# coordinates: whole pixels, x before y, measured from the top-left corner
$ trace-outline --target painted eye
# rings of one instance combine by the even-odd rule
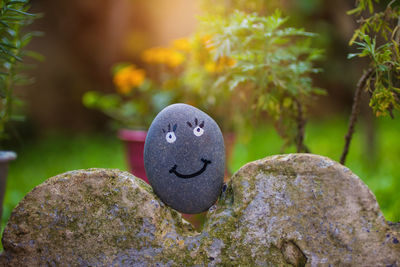
[[[201,137],[199,136],[203,135],[204,131],[205,130],[200,127],[200,126],[196,126],[193,130],[194,135],[198,137]]]
[[[176,137],[174,132],[167,132],[166,137],[167,142],[170,143],[174,143],[176,141]]]

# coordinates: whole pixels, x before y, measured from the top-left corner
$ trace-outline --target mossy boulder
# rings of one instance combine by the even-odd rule
[[[232,178],[219,200],[218,204],[209,210],[207,223],[201,233],[196,232],[189,224],[182,220],[180,214],[166,206],[156,197],[149,186],[130,174],[116,170],[94,169],[74,171],[53,177],[31,191],[14,210],[4,231],[2,242],[4,251],[0,258],[0,266],[64,265],[99,266],[105,265],[132,266],[171,266],[240,265],[244,266],[321,265],[345,265],[400,266],[400,235],[398,225],[386,222],[372,193],[361,180],[345,167],[325,157],[307,154],[291,154],[270,157],[244,165]]]
[[[159,262],[164,261],[163,255],[171,255],[171,260],[178,259],[180,249],[179,242],[183,237],[194,233],[189,224],[184,224],[178,213],[168,208],[154,196],[150,187],[139,179],[126,172],[115,170],[93,169],[68,172],[51,178],[42,184],[34,188],[19,204],[14,210],[4,231],[2,241],[4,249],[0,262],[13,266],[60,265],[79,265],[83,266],[144,264],[150,262]]]

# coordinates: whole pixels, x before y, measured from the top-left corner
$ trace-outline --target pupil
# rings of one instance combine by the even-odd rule
[[[200,132],[200,128],[199,129],[198,127],[197,132]]]
[[[170,133],[169,138],[172,138],[172,135]]]

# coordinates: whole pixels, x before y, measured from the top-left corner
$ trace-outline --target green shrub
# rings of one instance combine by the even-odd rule
[[[15,112],[15,105],[20,106],[21,102],[15,94],[15,87],[28,84],[32,82],[31,78],[22,73],[29,66],[21,63],[24,57],[31,57],[35,59],[42,59],[40,55],[32,51],[25,49],[33,37],[39,34],[38,32],[30,32],[24,33],[22,30],[40,16],[34,14],[28,13],[29,7],[29,0],[4,0],[0,2],[0,139],[5,137],[5,125],[11,120],[21,120],[21,116]]]

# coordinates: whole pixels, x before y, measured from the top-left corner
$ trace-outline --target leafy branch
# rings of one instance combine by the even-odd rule
[[[359,26],[354,33],[348,45],[356,45],[358,52],[349,54],[348,58],[360,57],[365,57],[369,59],[369,68],[364,73],[358,82],[355,93],[348,131],[345,137],[345,144],[340,161],[344,165],[347,156],[358,113],[360,98],[363,90],[367,91],[369,96],[369,104],[376,116],[390,116],[394,119],[393,110],[400,110],[400,90],[399,86],[400,70],[400,54],[399,49],[400,27],[400,10],[399,6],[393,7],[394,1],[390,2],[383,11],[375,12],[375,8],[372,0],[359,0],[355,9],[349,11],[348,14],[357,14]],[[368,17],[364,18],[362,14],[369,12]],[[379,0],[374,1],[379,4]]]

